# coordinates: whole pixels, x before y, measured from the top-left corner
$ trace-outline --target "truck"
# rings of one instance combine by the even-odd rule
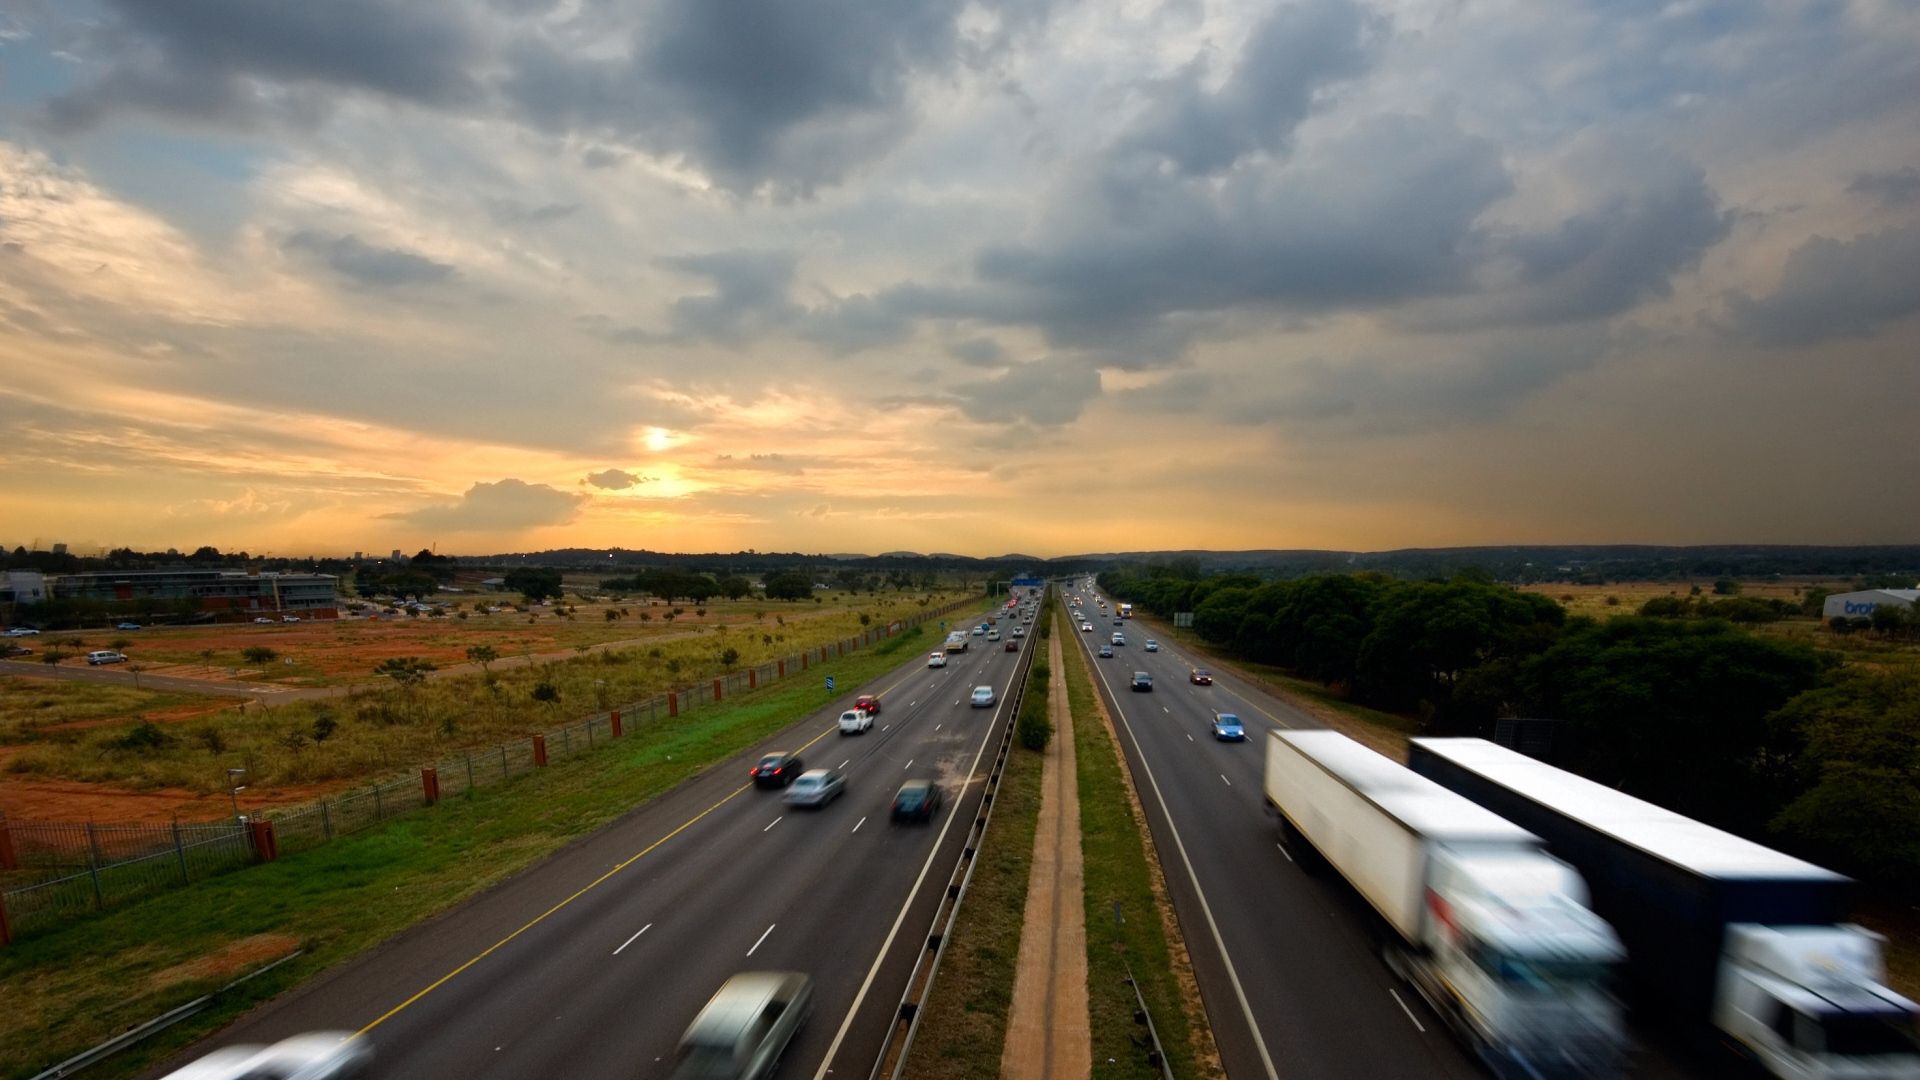
[[[969,634],[965,631],[953,631],[948,634],[945,643],[944,648],[947,653],[967,652],[969,647]]]
[[[1121,618],[1126,619],[1132,618],[1133,614],[1133,605],[1129,602],[1123,602],[1118,605],[1118,612]]]
[[[1618,935],[1587,906],[1585,885],[1573,868],[1546,853],[1544,840],[1336,731],[1275,729],[1268,736],[1264,777],[1265,804],[1278,817],[1289,848],[1305,868],[1323,861],[1340,874],[1379,916],[1387,964],[1411,983],[1498,1077],[1532,1077],[1609,1074],[1625,1059],[1620,1006],[1608,988],[1609,975],[1625,955]]]
[[[1920,1043],[1916,1043],[1916,1005],[1884,985],[1883,937],[1847,921],[1851,883],[1848,878],[1486,740],[1463,738],[1412,739],[1411,767],[1422,775],[1541,836],[1591,883],[1595,910],[1615,926],[1625,945],[1628,1002],[1636,1017],[1681,1035],[1682,1044],[1729,1050],[1775,1076],[1801,1078],[1920,1078]]]

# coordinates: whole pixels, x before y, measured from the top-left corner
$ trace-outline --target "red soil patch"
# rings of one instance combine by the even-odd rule
[[[44,726],[37,730],[44,732],[64,730],[84,730],[102,726],[124,724],[130,720],[166,724],[183,722],[223,711],[235,707],[228,701],[207,704],[187,705],[142,711],[131,716],[114,716],[72,721]]]
[[[230,817],[233,803],[225,793],[209,794],[171,788],[136,791],[82,782],[10,776],[0,788],[0,814],[21,820],[60,822],[150,822],[215,820]],[[351,784],[290,785],[269,790],[248,788],[241,803],[242,812],[309,802]]]
[[[162,970],[149,977],[152,989],[163,989],[181,983],[232,979],[286,956],[300,947],[300,939],[285,934],[258,934],[231,942],[214,952]]]

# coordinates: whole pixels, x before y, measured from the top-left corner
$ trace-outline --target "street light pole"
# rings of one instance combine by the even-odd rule
[[[238,792],[245,789],[245,785],[235,785],[235,781],[246,773],[246,769],[242,767],[231,767],[226,770],[234,819],[236,823],[240,820],[240,816],[237,805],[237,796]]]

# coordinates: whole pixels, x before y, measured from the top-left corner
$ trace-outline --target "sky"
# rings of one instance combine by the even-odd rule
[[[448,554],[583,547],[1061,554],[1178,548],[1387,548],[1512,543],[1903,543],[1920,534],[1920,6],[1906,0],[1283,0],[441,0],[166,0],[16,0],[0,8],[0,543],[322,554],[431,547]]]

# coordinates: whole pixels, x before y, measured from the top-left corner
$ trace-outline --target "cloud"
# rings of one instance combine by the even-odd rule
[[[1909,166],[1898,169],[1878,172],[1857,173],[1846,189],[1851,193],[1872,198],[1889,207],[1906,207],[1920,200],[1920,168]]]
[[[356,285],[374,288],[387,288],[438,283],[454,276],[454,267],[412,252],[368,244],[352,234],[337,235],[311,230],[302,230],[287,237],[281,245],[284,250],[310,256]]]
[[[494,483],[476,482],[456,503],[427,506],[415,510],[381,515],[386,518],[404,521],[422,528],[458,532],[512,531],[547,526],[565,525],[574,520],[586,496],[565,492],[543,484],[529,484],[518,479],[508,478]]]
[[[712,293],[684,296],[671,303],[669,315],[670,339],[682,341],[709,340],[734,345],[790,325],[801,312],[788,298],[797,259],[792,253],[738,250],[660,258],[657,263],[667,269],[707,279],[714,286]]]
[[[1766,345],[1807,345],[1835,338],[1865,338],[1886,324],[1912,316],[1920,307],[1920,226],[1905,226],[1843,240],[1815,236],[1790,253],[1778,287],[1770,294],[1756,298],[1736,294],[1731,301],[1732,322],[1737,333]]]
[[[1001,423],[1017,419],[1048,427],[1069,424],[1080,416],[1088,402],[1100,395],[1101,383],[1098,371],[1083,365],[1055,360],[1045,360],[1016,367],[997,378],[963,384],[954,388],[955,399],[962,412],[975,421]]]
[[[600,472],[588,474],[581,482],[606,490],[625,490],[652,481],[657,478],[635,474],[616,468],[609,468]]]
[[[989,368],[1004,366],[1007,362],[1007,354],[1003,347],[993,339],[984,337],[974,337],[947,345],[948,352],[969,366]]]

